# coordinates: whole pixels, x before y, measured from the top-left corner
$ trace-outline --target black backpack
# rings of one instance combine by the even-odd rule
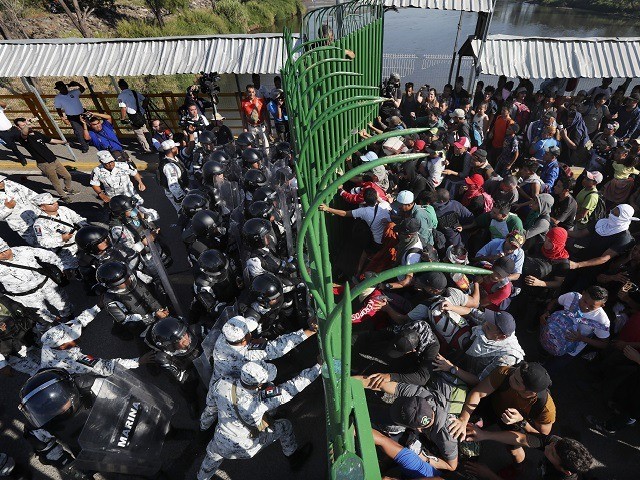
[[[589,216],[588,225],[589,226],[595,225],[597,221],[606,217],[608,213],[607,212],[606,204],[604,199],[602,195],[599,191],[593,191],[588,194],[588,196],[596,194],[598,197],[598,202],[596,206]]]

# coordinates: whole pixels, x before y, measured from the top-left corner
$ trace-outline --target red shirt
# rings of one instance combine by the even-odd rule
[[[376,183],[372,182],[363,182],[358,193],[350,193],[346,191],[342,191],[340,195],[349,203],[357,204],[361,204],[364,200],[363,196],[364,192],[367,188],[371,188],[375,189],[377,193],[379,198],[384,201],[388,201],[386,194],[382,188]]]
[[[254,100],[250,100],[246,99],[241,102],[241,108],[249,124],[254,125],[259,124],[264,122],[264,116],[265,104],[264,100],[254,96]],[[257,110],[259,121],[256,123],[250,118],[254,110]]]
[[[514,120],[510,118],[508,121],[501,116],[503,115],[499,115],[494,122],[494,126],[492,144],[493,148],[502,148],[506,134],[507,127],[513,124]]]

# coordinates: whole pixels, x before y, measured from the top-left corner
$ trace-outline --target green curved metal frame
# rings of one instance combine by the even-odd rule
[[[383,11],[382,0],[356,0],[350,2],[310,11],[303,19],[300,42],[295,43],[290,31],[285,30],[286,47],[282,77],[288,105],[292,143],[296,152],[296,174],[303,215],[298,234],[297,259],[302,277],[309,287],[318,319],[320,349],[324,360],[323,373],[327,423],[328,460],[331,479],[380,480],[380,474],[362,384],[350,378],[351,360],[351,300],[367,288],[396,276],[427,271],[460,272],[470,274],[484,274],[489,272],[478,268],[436,263],[421,263],[393,268],[364,281],[352,289],[347,283],[341,302],[335,303],[329,240],[339,227],[329,216],[319,211],[319,205],[331,201],[339,185],[377,166],[422,158],[426,154],[414,153],[384,157],[352,169],[345,169],[350,156],[376,142],[395,136],[419,133],[427,129],[409,129],[386,133],[362,140],[356,134],[375,118],[382,98],[378,97],[382,71]],[[322,25],[332,30],[332,39],[322,38]],[[345,54],[347,49],[355,53],[355,59],[349,59]]]

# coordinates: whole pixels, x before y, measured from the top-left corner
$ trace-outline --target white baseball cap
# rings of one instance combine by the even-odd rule
[[[262,361],[247,362],[241,369],[241,375],[240,377],[243,384],[250,385],[258,385],[273,381],[278,373],[275,365]]]
[[[369,151],[360,157],[363,162],[367,162],[371,161],[376,160],[379,158],[376,153],[372,151]]]
[[[37,195],[32,199],[32,203],[39,206],[42,205],[50,205],[58,201],[49,193],[43,193],[38,195]]]
[[[111,153],[107,150],[101,150],[97,152],[97,156],[100,163],[105,164],[112,162],[115,162],[115,159]]]
[[[161,150],[165,152],[170,150],[174,148],[175,147],[179,147],[179,144],[174,141],[175,140],[169,139],[164,141],[163,141],[160,146]]]
[[[252,318],[248,318],[238,315],[229,319],[222,328],[222,332],[227,340],[228,342],[235,343],[241,341],[248,333],[252,332],[258,328],[258,323]]]
[[[414,203],[415,199],[413,192],[406,190],[404,190],[398,193],[397,199],[398,203],[405,205],[410,205],[408,204]]]

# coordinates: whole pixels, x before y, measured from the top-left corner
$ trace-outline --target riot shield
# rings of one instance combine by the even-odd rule
[[[117,473],[135,475],[155,475],[162,467],[164,439],[170,428],[170,422],[177,409],[171,397],[158,388],[145,382],[134,374],[118,366],[113,376],[104,378],[95,402],[78,440],[81,450],[75,461],[75,465],[79,470]]]
[[[217,204],[215,207],[226,220],[234,210],[243,204],[243,198],[242,193],[237,183],[224,179],[214,182],[214,187],[217,191],[218,195],[216,196]]]
[[[232,317],[238,314],[238,309],[237,304],[227,306],[221,313],[214,325],[208,333],[201,344],[203,351],[201,355],[193,361],[193,363],[204,385],[208,388],[213,372],[213,351],[217,340],[221,333],[223,325]]]
[[[150,231],[146,229],[145,235],[155,269],[157,272],[163,287],[171,302],[175,312],[179,316],[183,316],[182,309],[170,282],[163,262],[162,261],[158,247],[153,239]]]
[[[292,224],[290,204],[290,198],[286,191],[284,186],[279,188],[278,189],[278,205],[281,217],[285,235],[287,253],[289,257],[293,257],[295,254],[295,241],[292,230]]]

